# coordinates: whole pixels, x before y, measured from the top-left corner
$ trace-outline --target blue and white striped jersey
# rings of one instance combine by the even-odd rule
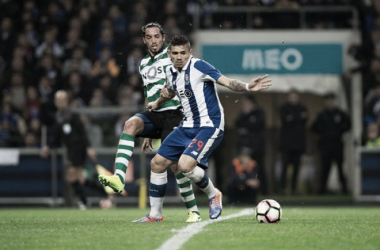
[[[216,82],[222,74],[210,64],[204,61],[194,57],[191,57],[185,66],[179,71],[172,65],[166,68],[166,87],[175,91],[176,95],[180,98],[181,104],[183,108],[184,118],[180,126],[188,128],[213,127],[224,130],[224,111],[217,94]]]

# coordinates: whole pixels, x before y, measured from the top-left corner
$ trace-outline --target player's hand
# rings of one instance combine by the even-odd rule
[[[141,149],[143,152],[148,153],[150,150],[150,152],[154,149],[152,145],[152,139],[150,138],[145,138],[143,143]]]
[[[50,152],[49,147],[45,146],[41,148],[40,152],[40,156],[43,158],[47,158]]]
[[[162,97],[169,99],[173,98],[172,97],[169,91],[165,86],[164,88],[162,88],[160,95]]]
[[[263,76],[260,76],[254,79],[248,84],[248,88],[250,92],[262,90],[269,88],[272,84],[272,80],[266,78],[270,75],[267,74]]]
[[[92,148],[87,148],[87,154],[88,156],[93,162],[97,162],[97,156],[95,152]]]
[[[156,110],[158,107],[157,102],[151,102],[153,103],[149,103],[146,108],[148,111]]]

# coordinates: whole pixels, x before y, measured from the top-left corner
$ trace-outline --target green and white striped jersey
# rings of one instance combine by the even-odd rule
[[[167,66],[171,66],[172,63],[167,53],[168,47],[163,47],[165,48],[152,59],[150,54],[146,55],[142,60],[140,64],[139,71],[142,77],[144,85],[144,93],[145,97],[149,103],[156,101],[160,97],[161,89],[165,86],[166,78],[165,71]],[[155,111],[176,110],[180,105],[180,101],[176,95],[174,98],[168,101],[161,106]]]

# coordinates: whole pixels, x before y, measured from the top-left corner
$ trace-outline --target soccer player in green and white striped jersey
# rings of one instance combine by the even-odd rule
[[[115,163],[115,174],[111,176],[99,175],[99,180],[104,186],[109,186],[116,192],[122,192],[124,188],[124,180],[128,164],[133,152],[135,137],[145,137],[142,148],[145,152],[152,149],[152,139],[160,139],[163,141],[170,133],[182,120],[183,116],[180,107],[180,102],[178,98],[173,98],[161,106],[157,110],[138,113],[125,122],[123,132],[120,138]],[[165,44],[165,35],[161,25],[155,22],[146,24],[142,28],[142,35],[144,43],[146,44],[149,52],[141,61],[139,69],[141,75],[144,83],[144,93],[147,103],[155,102],[160,96],[161,90],[164,86],[166,81],[165,72],[166,67],[173,65],[167,53],[167,47]],[[186,222],[196,222],[201,221],[190,179],[184,176],[177,166],[177,165],[170,167],[174,172],[181,196],[188,210],[188,218]],[[162,189],[158,190],[154,187],[163,183],[167,183],[167,172],[161,173],[155,173],[151,171],[151,183],[149,189],[150,199],[150,203],[160,203],[163,195],[155,194],[155,192],[166,192]],[[162,222],[163,218],[148,217],[150,219],[146,222]],[[163,214],[160,210],[156,214]]]

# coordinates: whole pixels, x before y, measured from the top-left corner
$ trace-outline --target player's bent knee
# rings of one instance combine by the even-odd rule
[[[144,121],[140,118],[135,116],[127,120],[124,124],[123,133],[129,134],[131,135],[135,135],[139,133],[143,130],[144,126]]]
[[[197,164],[197,161],[193,158],[187,155],[182,155],[178,163],[179,169],[184,173],[188,173],[192,171],[193,171]]]
[[[151,171],[155,173],[162,173],[166,170],[169,165],[169,164],[168,160],[159,155],[156,155],[151,161]]]

